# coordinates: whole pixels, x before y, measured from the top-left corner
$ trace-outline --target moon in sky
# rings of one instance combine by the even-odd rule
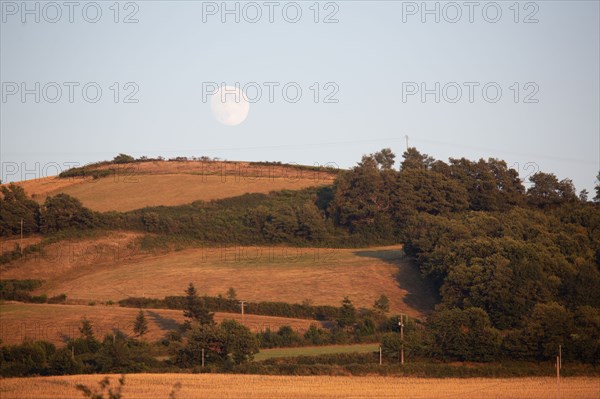
[[[221,123],[228,126],[233,126],[238,125],[245,120],[249,112],[250,105],[247,98],[241,89],[229,86],[225,86],[225,88],[221,87],[212,95],[210,102],[211,111],[216,119]]]

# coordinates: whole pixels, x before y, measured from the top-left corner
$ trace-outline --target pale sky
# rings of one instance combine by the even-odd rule
[[[75,2],[72,9],[62,3],[28,2],[26,11],[21,2],[1,1],[0,76],[2,83],[0,156],[3,182],[57,173],[51,165],[82,164],[109,159],[122,152],[137,156],[213,156],[231,160],[264,160],[350,167],[364,154],[389,146],[400,156],[408,134],[410,145],[445,162],[450,157],[495,157],[507,160],[524,177],[538,170],[555,173],[559,178],[571,177],[578,189],[592,190],[600,164],[599,1],[548,1],[526,2],[475,2],[471,9],[462,2],[426,2],[429,13],[423,11],[423,2],[382,1],[288,2],[227,2],[225,14],[221,2],[181,1],[119,2],[118,13],[113,1]],[[247,118],[239,125],[229,127],[217,121],[205,96],[212,83],[246,87],[251,102]],[[94,103],[98,87],[103,93]],[[303,92],[294,103],[297,88]]]

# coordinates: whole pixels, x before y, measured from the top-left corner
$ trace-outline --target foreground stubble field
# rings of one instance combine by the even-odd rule
[[[180,382],[181,388],[175,396],[180,399],[199,398],[231,399],[248,398],[284,398],[288,399],[313,398],[442,398],[480,399],[526,398],[530,399],[557,398],[597,399],[600,395],[600,379],[583,377],[562,379],[558,397],[556,380],[552,378],[472,379],[436,379],[389,377],[264,376],[253,375],[185,374],[133,374],[126,377],[123,399],[167,399],[175,383]],[[82,397],[74,388],[78,382],[95,388],[103,376],[99,375],[24,378],[0,379],[0,392],[2,399],[53,398],[73,398]],[[116,384],[118,376],[111,376],[112,384]]]

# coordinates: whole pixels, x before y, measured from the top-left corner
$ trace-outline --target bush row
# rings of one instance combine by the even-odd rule
[[[294,318],[299,318],[312,319],[324,321],[333,321],[339,317],[339,307],[323,305],[317,306],[306,304],[293,304],[282,302],[246,302],[245,308],[245,312],[249,314]],[[121,307],[127,307],[184,310],[186,305],[186,296],[168,296],[163,299],[138,297],[131,297],[123,299],[118,302]],[[240,312],[240,304],[238,300],[219,297],[204,296],[202,298],[209,311],[214,312],[219,312],[236,313]]]

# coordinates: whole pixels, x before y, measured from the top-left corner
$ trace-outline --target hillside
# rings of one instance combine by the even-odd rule
[[[223,173],[210,194],[213,200],[196,200],[192,192],[184,204],[136,209],[125,212],[95,212],[84,204],[99,197],[124,205],[129,199],[106,181],[119,175],[121,163],[109,162],[68,171],[61,179],[82,180],[60,190],[80,190],[91,199],[82,202],[64,192],[50,197],[41,205],[19,186],[2,186],[0,232],[9,250],[1,256],[2,298],[34,302],[59,301],[65,293],[68,303],[111,303],[128,297],[128,306],[180,308],[203,302],[195,293],[221,302],[212,302],[213,310],[236,311],[238,298],[264,306],[257,314],[325,319],[333,325],[297,338],[288,331],[258,338],[264,347],[372,342],[380,341],[390,359],[398,359],[399,312],[410,315],[405,331],[412,355],[440,360],[490,362],[497,358],[530,361],[552,361],[560,345],[567,359],[596,364],[600,351],[600,185],[593,203],[584,190],[578,196],[572,182],[541,171],[531,176],[527,188],[517,172],[500,159],[451,159],[446,163],[409,147],[397,170],[395,156],[389,149],[364,156],[353,169],[337,173],[327,170],[333,180],[309,179],[308,188],[270,190],[284,180],[266,179],[264,192],[247,193],[249,189],[261,190],[262,181],[236,186],[235,171]],[[151,198],[154,186],[168,187],[177,179],[219,177],[214,171],[199,175],[203,162],[127,161],[141,169],[135,177],[145,178],[150,191],[132,189],[132,194]],[[177,360],[181,368],[194,366],[198,347],[185,339],[205,339],[186,336]],[[27,240],[21,253],[14,236],[20,232],[21,220]],[[186,287],[192,290],[183,304],[164,297],[181,296]],[[238,326],[225,323],[225,330],[214,334],[231,334]],[[315,172],[315,168],[294,166],[294,170]],[[233,292],[228,307],[220,301]],[[190,188],[181,180],[177,190]]]
[[[187,204],[199,200],[209,200],[233,197],[248,193],[265,193],[286,189],[295,190],[313,186],[319,186],[333,183],[334,174],[328,171],[290,165],[267,165],[244,162],[160,161],[149,161],[120,164],[112,164],[86,167],[87,174],[99,171],[106,171],[106,176],[97,178],[80,176],[62,177],[49,177],[24,181],[17,184],[25,189],[38,203],[43,203],[46,197],[64,193],[79,199],[85,206],[95,211],[127,211],[152,206],[170,206]]]
[[[390,297],[390,311],[401,312],[417,317],[432,310],[436,299],[436,293],[422,281],[414,264],[406,260],[400,246],[361,249],[295,248],[282,246],[260,247],[225,246],[187,249],[173,252],[159,253],[140,251],[135,242],[141,234],[128,232],[113,232],[106,235],[83,240],[64,240],[47,246],[44,251],[46,255],[34,253],[0,268],[3,279],[41,279],[46,282],[37,292],[51,296],[65,293],[70,301],[85,303],[92,301],[117,301],[130,296],[160,298],[171,295],[182,295],[187,283],[194,282],[200,293],[214,296],[225,293],[229,287],[234,287],[240,298],[252,301],[278,301],[298,303],[308,300],[317,305],[331,305],[338,306],[344,296],[348,296],[358,306],[369,308],[382,293]]]

